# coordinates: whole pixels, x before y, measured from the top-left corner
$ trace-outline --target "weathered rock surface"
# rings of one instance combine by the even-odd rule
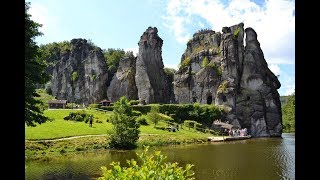
[[[220,105],[224,107],[228,112],[225,117],[225,120],[236,126],[243,128],[247,128],[249,133],[255,137],[268,136],[281,136],[282,132],[282,119],[280,99],[277,91],[280,87],[280,83],[277,78],[268,67],[258,41],[256,32],[251,28],[243,28],[244,24],[242,23],[229,27],[224,27],[221,33],[210,30],[202,30],[194,34],[192,39],[187,44],[187,48],[181,59],[181,65],[174,78],[174,89],[175,99],[177,103],[192,103],[196,102]],[[244,35],[246,35],[246,48],[243,44]]]
[[[126,57],[122,59],[121,59],[119,63],[119,66],[116,73],[113,77],[109,87],[108,88],[107,94],[109,99],[110,100],[114,102],[119,100],[121,96],[125,96],[130,100],[134,100],[138,98],[138,92],[135,81],[136,67],[136,58],[134,57]]]
[[[86,42],[88,41],[84,39],[72,39],[70,43],[71,45],[71,50],[61,55],[61,59],[58,60],[52,70],[52,74],[51,85],[52,94],[58,98],[56,99],[66,99],[71,102],[81,103],[88,104],[92,103],[96,103],[105,98],[107,90],[106,83],[108,77],[107,73],[107,69],[104,57],[100,48],[94,47]]]
[[[158,31],[156,27],[149,27],[142,35],[138,44],[139,46],[139,51],[136,62],[136,71],[135,80],[138,91],[138,95],[140,103],[144,104],[155,103],[167,103],[170,101],[170,97],[167,86],[166,78],[164,74],[164,67],[162,59],[162,48],[163,40],[157,35]]]

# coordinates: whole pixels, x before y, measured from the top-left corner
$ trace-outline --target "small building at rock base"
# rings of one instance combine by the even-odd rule
[[[51,109],[65,109],[67,104],[67,100],[49,100],[48,103],[48,108]]]

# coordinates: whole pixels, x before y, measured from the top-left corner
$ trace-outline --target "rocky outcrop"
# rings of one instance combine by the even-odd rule
[[[107,73],[107,69],[104,57],[100,48],[91,45],[87,43],[87,40],[83,39],[72,39],[70,43],[71,45],[71,50],[66,52],[62,54],[60,59],[56,62],[52,70],[52,77],[50,87],[51,85],[52,94],[58,99],[66,99],[71,102],[88,104],[92,103],[96,103],[103,99],[107,97],[106,94],[107,90],[106,83],[108,77]]]
[[[182,56],[179,70],[176,72],[174,80],[174,91],[176,103],[192,103],[197,102],[202,103],[213,104],[225,107],[226,113],[224,119],[234,125],[243,128],[247,128],[249,133],[255,137],[268,136],[281,136],[282,130],[282,120],[280,99],[277,91],[280,87],[280,83],[275,75],[270,71],[265,60],[257,38],[256,32],[251,28],[243,29],[244,24],[242,23],[229,27],[224,27],[221,33],[210,30],[202,30],[194,34],[192,39],[187,44],[187,48],[185,52]],[[243,43],[244,35],[246,35],[246,48]]]
[[[132,56],[133,57],[126,57],[120,60],[119,65],[119,66],[116,73],[113,77],[109,87],[108,88],[107,94],[109,99],[110,100],[114,102],[119,100],[121,96],[125,96],[130,100],[134,100],[138,98],[138,92],[135,81],[136,67],[136,58]]]
[[[169,96],[170,96],[168,91],[167,84],[163,69],[164,67],[162,59],[162,47],[163,41],[158,35],[158,31],[156,27],[149,27],[142,35],[138,44],[139,46],[139,51],[136,62],[136,71],[135,80],[138,91],[139,100],[141,104],[158,103],[167,103],[170,101]]]

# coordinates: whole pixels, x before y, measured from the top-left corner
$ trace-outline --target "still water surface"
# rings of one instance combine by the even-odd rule
[[[189,163],[196,165],[191,169],[195,170],[195,179],[246,179],[295,179],[295,134],[283,134],[281,138],[260,138],[228,142],[217,142],[208,144],[192,145],[185,145],[161,147],[155,148],[168,157],[167,160],[171,162],[178,162],[182,167]],[[43,179],[47,180],[66,179],[73,179],[82,180],[93,179],[101,174],[100,166],[108,165],[113,161],[119,161],[122,165],[126,164],[126,159],[137,158],[136,152],[140,153],[142,150],[128,151],[113,151],[105,150],[105,151],[82,153],[55,158],[48,161],[30,161],[26,163],[26,180],[32,180]],[[153,152],[152,148],[148,151]]]

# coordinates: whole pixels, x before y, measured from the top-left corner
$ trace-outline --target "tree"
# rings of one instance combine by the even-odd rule
[[[150,121],[154,123],[154,127],[156,127],[156,125],[161,118],[161,116],[159,114],[159,107],[158,105],[155,105],[151,106],[151,109],[149,113],[147,113],[147,116]]]
[[[115,102],[113,112],[115,113],[112,117],[113,131],[111,135],[111,140],[109,144],[110,148],[127,149],[131,149],[136,147],[136,142],[139,138],[139,134],[140,132],[139,128],[139,124],[137,123],[132,115],[132,109],[127,98],[124,96],[122,97],[121,97],[119,101]]]
[[[286,104],[282,106],[282,111],[283,127],[283,131],[286,132],[295,132],[295,93],[293,93],[293,94],[289,96]]]
[[[40,124],[45,122],[49,119],[47,117],[43,116],[43,112],[39,105],[39,104],[43,103],[39,100],[35,99],[35,97],[39,97],[39,95],[36,91],[36,84],[44,84],[49,81],[49,76],[44,72],[47,66],[45,62],[41,57],[42,57],[41,51],[39,51],[39,48],[34,40],[35,37],[43,34],[37,29],[43,25],[41,25],[31,20],[31,16],[28,12],[30,6],[30,2],[26,2],[25,5],[25,121],[28,126],[35,126],[35,122]]]
[[[152,179],[158,180],[159,179],[173,179],[190,180],[194,179],[193,175],[196,174],[190,169],[195,165],[187,164],[184,168],[179,166],[177,162],[171,163],[172,162],[166,163],[165,161],[167,157],[162,155],[160,151],[155,151],[153,155],[147,155],[148,149],[148,145],[141,154],[137,154],[142,161],[142,164],[140,165],[133,159],[127,161],[128,167],[121,167],[119,162],[111,162],[112,169],[108,170],[106,166],[101,166],[103,176],[98,178],[99,180],[110,179],[115,179],[122,180],[133,179],[137,180]]]

